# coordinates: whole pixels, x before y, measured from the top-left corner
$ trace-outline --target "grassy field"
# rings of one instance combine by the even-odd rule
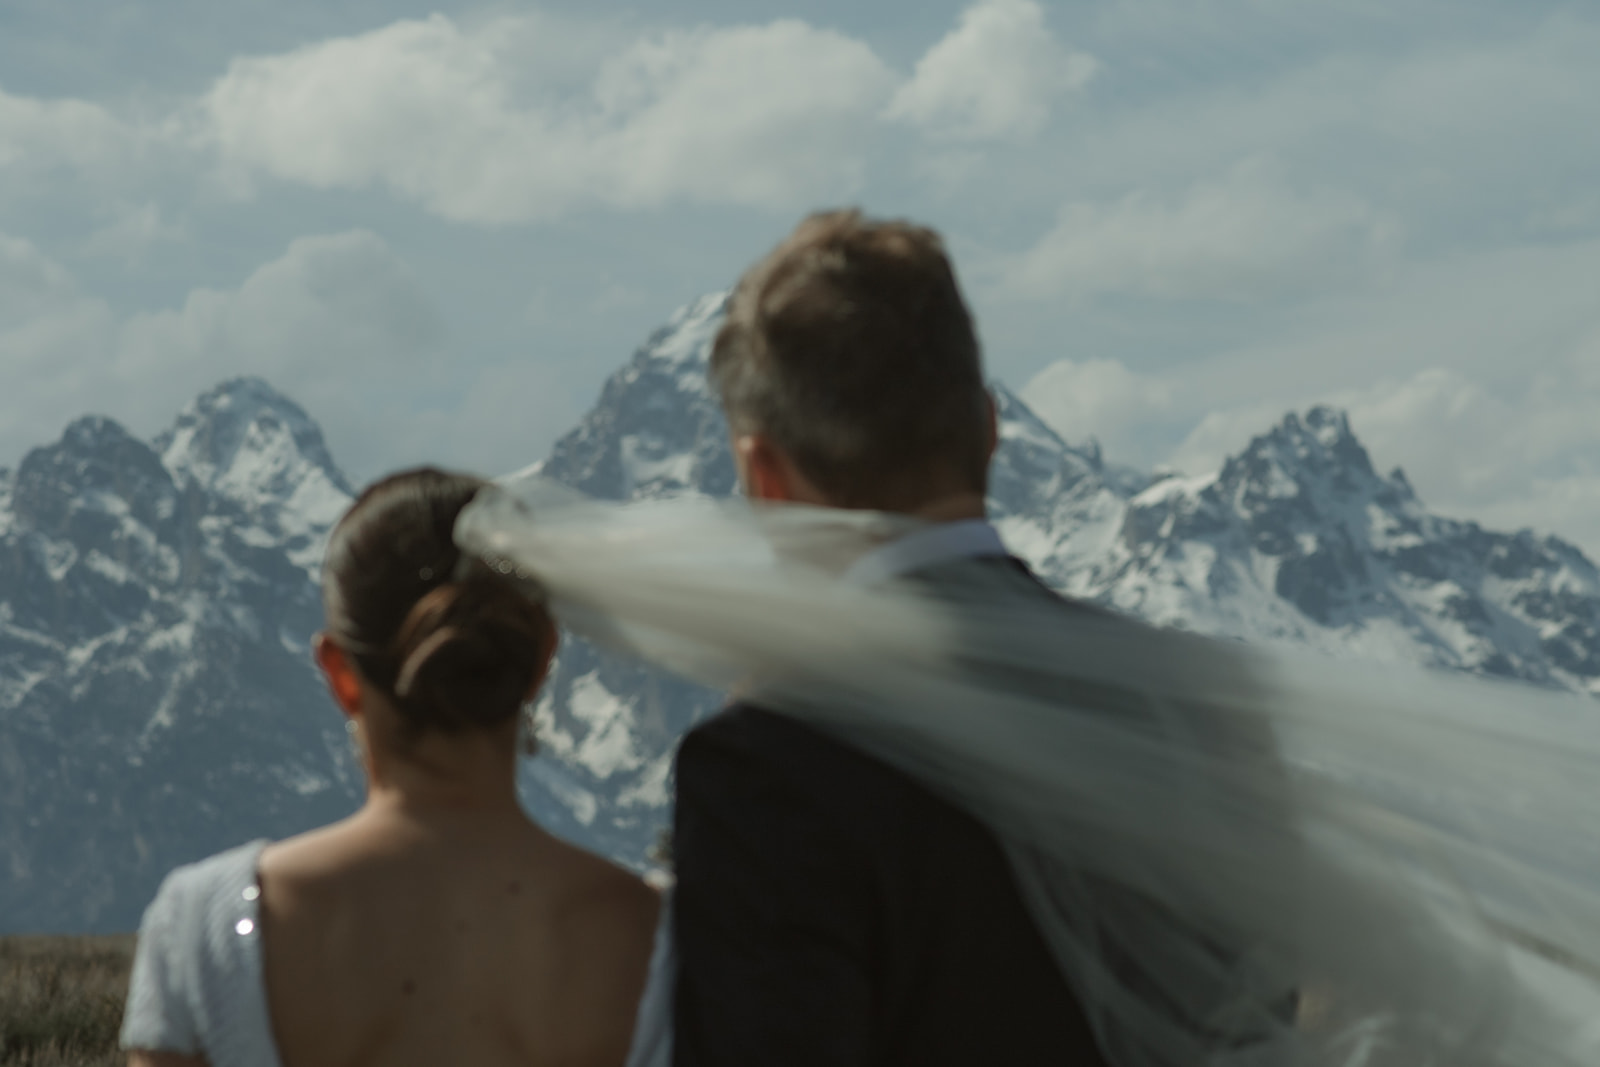
[[[111,1067],[125,1062],[116,1047],[134,942],[132,935],[108,937],[0,937],[0,1067]]]

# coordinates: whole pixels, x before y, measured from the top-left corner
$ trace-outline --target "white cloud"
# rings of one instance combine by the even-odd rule
[[[50,99],[10,94],[0,89],[0,228],[9,225],[5,215],[14,213],[36,230],[40,205],[69,205],[69,212],[48,214],[98,223],[130,204],[150,199],[153,188],[191,182],[191,176],[205,166],[176,111],[147,118],[129,109],[117,110],[86,100],[71,98]]]
[[[1039,375],[1023,394],[1071,438],[1091,431],[1107,442],[1110,459],[1143,464],[1161,461],[1193,474],[1212,471],[1289,412],[1325,402],[1344,409],[1379,470],[1402,467],[1430,509],[1502,529],[1528,527],[1566,537],[1600,559],[1600,354],[1600,311],[1593,300],[1592,279],[1600,262],[1600,242],[1524,248],[1408,266],[1371,289],[1347,292],[1276,319],[1277,339],[1206,359],[1173,362],[1160,372],[1135,373],[1110,360],[1058,364]]]
[[[1507,469],[1530,461],[1510,439],[1533,410],[1519,411],[1464,376],[1445,368],[1429,367],[1402,378],[1390,378],[1360,387],[1254,399],[1205,413],[1172,455],[1172,463],[1184,470],[1199,472],[1216,469],[1227,457],[1240,451],[1252,437],[1266,431],[1291,410],[1303,410],[1317,403],[1328,403],[1349,412],[1354,430],[1380,470],[1401,465],[1433,504],[1456,507],[1469,498],[1480,504],[1509,488],[1501,482]]]
[[[1039,132],[1049,119],[1051,108],[1064,93],[1084,87],[1099,66],[1092,56],[1062,47],[1045,23],[1044,9],[1034,0],[981,0],[963,12],[959,25],[920,58],[912,78],[898,89],[885,116],[916,124],[938,137],[967,140],[1023,137]]]
[[[1380,463],[1404,465],[1431,504],[1488,521],[1600,533],[1584,505],[1598,443],[1587,428],[1600,393],[1593,286],[1600,259],[1595,141],[1583,136],[1599,86],[1600,20],[1567,5],[1410,4],[1143,0],[1072,11],[1038,0],[969,1],[954,26],[840,15],[873,31],[846,37],[795,21],[695,27],[678,16],[612,18],[601,5],[563,24],[550,15],[419,19],[227,64],[239,33],[190,54],[182,77],[50,74],[50,82],[95,101],[0,95],[0,227],[29,236],[0,247],[0,366],[17,388],[0,399],[0,458],[8,460],[85,410],[110,410],[146,433],[213,377],[250,370],[275,380],[325,419],[340,455],[360,470],[427,453],[489,467],[526,460],[575,415],[629,344],[680,299],[727,282],[768,226],[739,204],[790,212],[854,196],[940,225],[968,271],[996,282],[973,289],[994,366],[1018,382],[1067,353],[1077,361],[1038,379],[1056,390],[1051,417],[1071,436],[1100,435],[1113,458],[1143,463],[1173,458],[1192,470],[1216,461],[1292,409],[1322,400],[1347,404]],[[373,237],[312,238],[246,279],[234,264],[241,244],[324,229],[329,211],[351,211],[415,253],[419,282]],[[401,317],[433,299],[452,312],[449,342]],[[256,202],[219,204],[204,179],[226,168]],[[494,232],[495,224],[555,220],[534,242]],[[547,318],[519,319],[534,293],[547,293]],[[424,213],[486,225],[441,230]],[[306,40],[349,15],[305,22]],[[627,296],[599,313],[599,294]]]
[[[292,241],[283,256],[257,269],[237,290],[193,290],[181,309],[136,315],[123,327],[117,361],[117,374],[130,381],[154,373],[167,377],[182,370],[192,378],[193,392],[222,377],[268,367],[280,379],[315,383],[318,388],[374,385],[367,376],[411,369],[435,350],[440,333],[426,297],[409,272],[382,240],[363,230],[332,235],[305,237]]]
[[[1160,4],[1141,0],[1116,6],[1112,19],[1139,26],[1138,38],[1094,39],[1095,51],[1106,56],[1108,73],[1138,65],[1146,84],[1117,83],[1136,103],[1100,109],[1073,130],[1054,163],[1076,184],[1097,189],[1176,186],[1268,150],[1297,174],[1352,191],[1406,221],[1408,236],[1421,232],[1443,241],[1502,240],[1526,217],[1589,220],[1584,201],[1593,196],[1594,142],[1573,133],[1592,124],[1600,19],[1548,14],[1554,5],[1499,6],[1494,28],[1475,27],[1467,12],[1415,3],[1374,5],[1362,14],[1347,5],[1273,4],[1271,15],[1258,3]]]
[[[1093,360],[1080,362],[1062,360],[1050,365],[1031,379],[1021,392],[1022,399],[1044,420],[1067,440],[1077,441],[1093,436],[1102,442],[1116,461],[1138,463],[1146,459],[1140,446],[1153,426],[1167,423],[1179,414],[1177,384],[1161,377],[1134,373],[1116,360]]]
[[[625,203],[655,203],[672,196],[787,207],[821,196],[854,191],[861,179],[861,141],[868,132],[869,115],[889,89],[892,76],[866,44],[792,20],[769,25],[679,33],[639,44],[605,67],[596,89],[608,112],[627,116],[604,149]]]
[[[1171,464],[1194,473],[1213,470],[1248,441],[1277,422],[1285,412],[1324,402],[1345,409],[1378,470],[1401,466],[1427,505],[1436,512],[1480,521],[1489,528],[1510,529],[1530,527],[1575,541],[1600,558],[1600,449],[1600,382],[1588,374],[1587,359],[1600,328],[1586,344],[1514,384],[1489,385],[1451,368],[1435,366],[1368,385],[1320,393],[1281,394],[1275,399],[1248,400],[1203,415],[1171,457]]]
[[[75,288],[66,270],[44,255],[28,240],[0,234],[0,329],[11,328],[32,318],[41,310],[63,303],[68,303],[76,298]]]
[[[197,289],[177,309],[133,316],[122,327],[111,373],[115,381],[144,395],[136,413],[131,404],[120,405],[142,430],[152,428],[170,415],[175,398],[186,398],[222,379],[242,374],[259,374],[306,405],[324,423],[338,459],[362,470],[387,465],[416,411],[447,400],[457,391],[453,372],[441,344],[443,329],[430,300],[404,263],[379,237],[364,231],[298,238],[279,258],[260,267],[234,290]]]
[[[1197,183],[1176,199],[1164,200],[1148,192],[1132,192],[1111,203],[1071,203],[1061,209],[1055,226],[1034,246],[1001,270],[1004,287],[1018,296],[1039,298],[1117,293],[1154,297],[1246,300],[1290,294],[1357,274],[1391,238],[1391,229],[1369,205],[1353,194],[1326,187],[1295,188],[1272,163],[1255,158],[1238,164],[1219,179]]]
[[[459,391],[453,370],[441,356],[441,330],[427,297],[392,251],[371,233],[353,232],[294,240],[283,256],[261,267],[234,290],[195,289],[179,309],[134,315],[121,323],[103,302],[83,295],[68,273],[22,240],[0,237],[0,361],[9,377],[28,386],[0,393],[0,453],[9,464],[26,449],[53,439],[66,422],[89,411],[112,415],[143,435],[157,431],[189,397],[223,379],[243,374],[261,375],[312,409],[327,425],[337,455],[363,470],[385,465],[407,439],[410,418],[431,399],[445,404]]]
[[[0,390],[0,466],[12,466],[30,448],[53,441],[68,422],[87,413],[107,414],[144,437],[162,429],[186,401],[221,380],[241,375],[259,375],[306,407],[323,427],[335,459],[357,482],[412,462],[445,462],[492,474],[517,469],[536,459],[552,433],[572,420],[572,400],[555,367],[520,354],[491,363],[460,358],[429,294],[393,249],[369,231],[300,237],[233,288],[196,288],[178,307],[119,319],[105,302],[85,295],[68,272],[27,242],[0,234],[0,368],[27,388]]]
[[[43,100],[0,92],[0,172],[40,175],[62,166],[88,170],[111,168],[139,149],[140,132],[98,105],[80,100]]]
[[[892,87],[892,75],[867,45],[790,19],[765,25],[677,32],[634,43],[602,62],[586,90],[563,94],[543,85],[527,92],[518,52],[506,43],[530,40],[540,30],[523,19],[465,28],[437,14],[424,21],[404,21],[364,35],[321,42],[284,55],[236,60],[204,102],[221,157],[231,168],[327,188],[363,188],[380,184],[451,219],[487,223],[546,219],[584,205],[644,208],[674,199],[787,207],[854,192],[861,180],[861,144]]]
[[[56,434],[65,420],[83,413],[81,406],[87,397],[103,395],[96,367],[103,369],[115,344],[115,317],[105,303],[82,294],[68,272],[25,240],[0,234],[0,359],[9,387],[0,391],[0,443],[4,448],[2,463],[9,466],[22,451]]]
[[[1403,465],[1423,496],[1445,511],[1506,527],[1534,526],[1600,547],[1600,437],[1600,427],[1593,415],[1600,407],[1600,383],[1584,380],[1580,351],[1530,376],[1516,388],[1493,388],[1449,368],[1429,367],[1404,380],[1335,395],[1330,399],[1350,410],[1353,423],[1379,462]]]
[[[151,201],[137,206],[128,206],[115,213],[111,221],[92,233],[83,243],[83,250],[91,256],[118,258],[132,262],[147,254],[157,245],[185,240],[188,235],[183,225],[168,220],[158,205]]]

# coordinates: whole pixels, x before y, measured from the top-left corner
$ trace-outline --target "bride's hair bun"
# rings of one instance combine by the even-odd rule
[[[501,723],[517,713],[543,668],[551,625],[542,611],[496,576],[481,575],[437,587],[416,603],[395,638],[395,659],[399,662],[393,689],[401,711],[417,726],[452,731]]]
[[[394,474],[367,488],[332,533],[324,565],[323,596],[329,635],[350,654],[367,680],[390,696],[409,732],[454,732],[499,726],[513,719],[540,678],[555,638],[554,626],[546,612],[485,565],[463,557],[452,540],[456,518],[487,482],[470,476],[423,467]]]

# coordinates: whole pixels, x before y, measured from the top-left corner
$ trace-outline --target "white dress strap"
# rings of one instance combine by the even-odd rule
[[[263,982],[259,922],[258,860],[268,841],[258,840],[173,871],[162,884],[141,924],[121,1037],[122,1048],[203,1055],[212,1067],[281,1067],[272,1035]]]
[[[663,897],[647,979],[638,1009],[633,1040],[625,1067],[671,1067],[673,1043],[673,999],[678,970],[672,930],[672,895],[668,891]]]

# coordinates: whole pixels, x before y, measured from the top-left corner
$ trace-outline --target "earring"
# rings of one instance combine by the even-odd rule
[[[362,764],[363,754],[359,736],[360,728],[358,722],[353,718],[346,718],[345,724],[351,755],[357,765]]]

